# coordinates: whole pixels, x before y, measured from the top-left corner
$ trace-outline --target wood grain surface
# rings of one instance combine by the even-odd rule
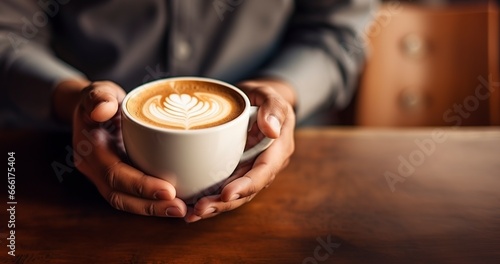
[[[14,151],[16,159],[16,198],[15,257],[8,256],[8,228],[7,181],[2,182],[0,230],[0,263],[500,263],[500,129],[449,129],[430,128],[426,129],[384,130],[352,129],[299,129],[296,134],[296,151],[288,167],[280,174],[272,185],[243,207],[208,220],[187,225],[183,220],[137,216],[112,209],[84,177],[70,166],[70,134],[32,131],[1,131],[0,136],[1,150],[5,158],[2,167],[7,170],[7,152]],[[53,163],[67,166],[65,174],[55,174]],[[394,181],[392,190],[385,176]],[[403,174],[397,171],[401,165]]]

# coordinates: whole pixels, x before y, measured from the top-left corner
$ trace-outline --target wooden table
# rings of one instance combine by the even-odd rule
[[[285,263],[500,263],[500,129],[476,129],[444,130],[431,128],[415,130],[307,129],[298,130],[296,136],[296,151],[287,169],[281,173],[272,186],[261,193],[251,202],[236,210],[217,217],[188,225],[182,220],[138,216],[113,210],[78,172],[69,170],[63,175],[56,175],[51,164],[66,164],[70,139],[69,135],[24,131],[3,131],[0,135],[1,148],[4,158],[2,169],[7,170],[8,151],[15,151],[16,184],[15,205],[15,257],[10,257],[6,245],[10,230],[7,226],[10,215],[5,186],[2,191],[0,262],[13,263]]]

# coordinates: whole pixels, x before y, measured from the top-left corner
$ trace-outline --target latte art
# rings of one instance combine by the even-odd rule
[[[228,122],[238,117],[244,111],[246,104],[244,99],[238,92],[220,84],[200,81],[170,81],[168,82],[158,83],[144,88],[129,99],[126,105],[127,109],[132,117],[138,121],[144,123],[161,128],[187,130],[200,129],[214,127]]]
[[[188,94],[171,94],[167,97],[163,97],[159,95],[149,99],[143,106],[142,111],[144,116],[157,123],[177,127],[183,129],[189,129],[209,123],[213,123],[226,118],[231,114],[231,103],[225,98],[216,94],[197,92],[192,96]]]

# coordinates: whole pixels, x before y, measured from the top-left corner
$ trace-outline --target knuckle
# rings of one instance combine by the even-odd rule
[[[144,186],[147,180],[146,176],[147,175],[143,174],[142,175],[138,181],[133,183],[132,191],[137,195],[141,197],[143,196],[144,190]]]
[[[105,180],[109,187],[110,185],[111,189],[115,189],[117,183],[116,180],[117,175],[119,170],[120,162],[117,162],[109,167],[105,175]]]
[[[145,207],[144,210],[144,214],[149,216],[153,216],[157,214],[154,213],[156,212],[156,208],[155,203],[151,203],[150,205]]]
[[[276,174],[272,174],[267,183],[265,187],[266,188],[270,186],[274,181],[276,177]]]
[[[267,104],[274,108],[278,110],[281,118],[285,118],[287,116],[288,110],[287,103],[280,97],[276,96],[272,96],[267,99]]]
[[[90,94],[94,89],[92,84],[84,88],[80,91],[80,95],[84,97],[84,98],[90,96]]]
[[[252,199],[253,201],[253,199],[256,195],[257,194],[253,194],[251,195],[246,197],[245,200],[246,203],[250,202]]]
[[[110,205],[114,208],[122,211],[124,210],[123,201],[119,193],[114,191],[111,191],[108,195],[107,199]]]
[[[102,93],[102,91],[101,90],[96,88],[97,87],[91,87],[86,94],[89,101],[88,102],[89,105],[92,105],[93,100],[94,100],[99,97]]]
[[[115,188],[115,176],[116,178],[115,171],[111,169],[109,170],[108,170],[105,176],[105,180],[109,187],[110,186],[112,190],[113,189]]]
[[[256,193],[257,192],[257,188],[255,183],[253,179],[247,175],[245,175],[241,177],[247,178],[250,181],[248,192],[250,194]]]
[[[225,212],[230,211],[234,209],[233,202],[226,202],[228,203],[223,203],[221,210],[221,212]]]

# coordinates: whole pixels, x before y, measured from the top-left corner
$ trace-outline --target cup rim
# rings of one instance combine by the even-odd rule
[[[161,132],[165,132],[183,134],[197,134],[221,130],[232,125],[244,116],[244,114],[250,111],[250,102],[248,96],[235,86],[226,82],[208,77],[186,76],[182,76],[178,77],[169,77],[160,79],[145,83],[128,92],[121,103],[121,113],[132,122],[142,127]],[[167,82],[169,81],[199,81],[213,83],[229,88],[238,93],[243,99],[245,103],[245,106],[242,112],[235,118],[225,123],[212,127],[188,130],[158,127],[140,121],[133,117],[129,112],[126,105],[130,98],[144,89],[162,82]]]

